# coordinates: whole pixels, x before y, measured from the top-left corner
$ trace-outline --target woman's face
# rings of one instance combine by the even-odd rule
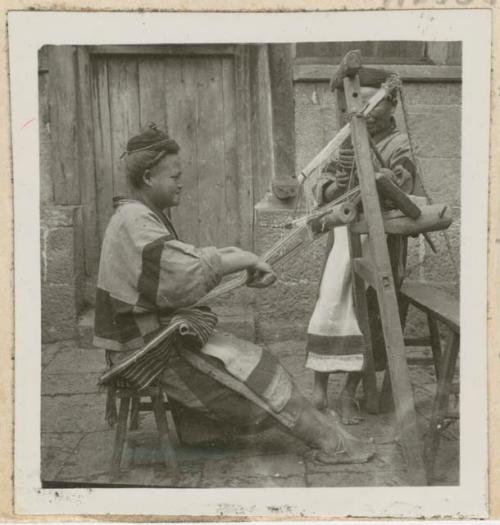
[[[150,195],[155,205],[160,209],[170,208],[179,205],[182,187],[181,180],[182,175],[180,158],[177,154],[168,154],[159,161],[150,171],[149,183],[150,191]]]
[[[391,126],[395,107],[393,103],[385,97],[370,113],[366,118],[368,132],[373,136],[387,129]],[[378,91],[376,88],[362,88],[361,91],[362,99],[364,104],[368,102],[371,97]]]

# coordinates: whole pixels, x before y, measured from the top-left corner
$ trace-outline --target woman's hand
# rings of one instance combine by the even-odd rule
[[[263,288],[269,286],[275,282],[276,276],[271,266],[254,253],[246,251],[236,247],[225,247],[218,250],[221,260],[221,271],[222,275],[227,275],[244,270],[247,270],[247,286],[255,288]]]
[[[274,271],[271,266],[266,262],[261,259],[257,259],[259,260],[251,267],[247,269],[247,286],[253,288],[265,288],[271,285],[276,281],[277,277]]]
[[[346,189],[349,183],[350,179],[350,174],[345,171],[341,170],[339,170],[336,174],[335,176],[335,180],[337,188],[342,189]]]

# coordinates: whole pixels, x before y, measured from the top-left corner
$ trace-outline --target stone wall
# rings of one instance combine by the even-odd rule
[[[83,241],[82,233],[81,206],[66,206],[46,205],[41,207],[41,258],[42,308],[42,342],[47,343],[76,337],[76,319],[82,303],[83,282],[84,278],[82,260]]]
[[[408,265],[409,278],[433,282],[456,293],[459,291],[454,267],[460,263],[460,197],[461,83],[437,83],[405,83],[405,98],[408,109],[409,125],[417,150],[424,186],[434,202],[446,202],[453,210],[454,222],[448,231],[448,241],[440,232],[431,235],[439,253],[434,254],[422,239],[410,239],[410,255]],[[259,294],[256,298],[256,325],[258,335],[265,340],[285,339],[304,336],[316,297],[325,251],[325,239],[316,242],[291,261],[286,263],[280,274],[278,283],[266,294]],[[330,92],[328,82],[295,82],[295,95],[296,167],[298,171],[319,151],[338,130],[334,95]],[[255,224],[256,248],[259,253],[269,246],[285,232],[279,227],[294,210],[268,196],[257,206]],[[410,331],[417,335],[422,335],[423,319],[412,313],[410,320]],[[396,118],[401,129],[405,129],[401,107],[398,107]],[[451,257],[448,251],[448,243],[451,248]]]
[[[51,124],[49,104],[49,71],[47,55],[41,51],[39,65],[39,103],[40,119],[39,123],[40,151],[40,193],[41,277],[42,325],[42,343],[48,343],[77,337],[77,318],[83,303],[84,277],[82,209],[80,205],[62,205],[55,202],[54,191],[53,163],[57,161],[54,157],[51,147]]]

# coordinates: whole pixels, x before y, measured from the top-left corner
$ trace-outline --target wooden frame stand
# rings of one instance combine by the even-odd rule
[[[386,233],[379,198],[368,133],[365,119],[361,114],[363,106],[359,76],[361,65],[361,59],[359,51],[352,51],[345,56],[337,74],[337,80],[342,80],[344,90],[337,89],[337,98],[339,113],[339,120],[345,120],[345,116],[350,115],[351,134],[367,231],[367,240],[370,258],[363,257],[360,233],[355,233],[349,225],[349,241],[353,272],[354,299],[361,329],[367,342],[366,365],[363,383],[368,411],[378,412],[378,395],[372,351],[365,283],[373,287],[377,295],[385,343],[399,436],[407,467],[409,485],[427,485],[423,456],[423,449],[418,430],[413,394],[405,352],[405,348],[398,301],[386,238]]]

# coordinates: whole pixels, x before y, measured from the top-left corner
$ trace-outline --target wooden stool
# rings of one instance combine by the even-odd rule
[[[165,394],[163,390],[160,386],[150,386],[139,391],[132,388],[115,388],[115,396],[120,400],[111,465],[111,472],[113,476],[117,476],[120,472],[123,454],[127,438],[127,425],[130,417],[130,430],[137,430],[139,425],[139,413],[142,411],[152,411],[155,418],[161,450],[164,461],[166,467],[175,474],[177,470],[175,454],[170,437],[167,419],[166,412],[171,410],[170,404],[165,399]],[[142,397],[149,397],[151,402],[143,402]]]
[[[437,390],[433,401],[430,425],[424,443],[424,454],[428,479],[432,480],[435,461],[445,420],[458,417],[454,414],[450,415],[448,411],[449,394],[459,394],[459,385],[452,383],[459,352],[460,340],[460,324],[459,301],[448,293],[429,284],[409,281],[403,284],[400,291],[400,298],[404,317],[410,304],[427,314],[430,344],[432,352],[437,381]],[[451,332],[446,347],[442,352],[439,334],[439,323],[445,324]]]

